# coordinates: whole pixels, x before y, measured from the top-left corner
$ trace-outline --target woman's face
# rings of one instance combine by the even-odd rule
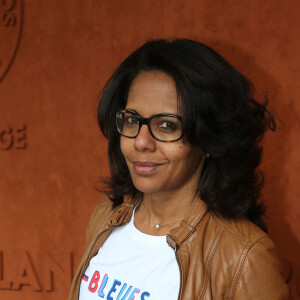
[[[135,187],[140,191],[146,193],[172,192],[181,189],[197,188],[201,170],[200,163],[203,153],[199,150],[185,143],[181,140],[167,143],[155,140],[150,133],[147,125],[143,125],[140,130],[139,135],[135,138],[129,138],[122,136],[120,141],[121,149],[126,161]],[[178,115],[182,113],[178,111],[176,87],[173,79],[165,73],[156,71],[158,72],[142,72],[135,78],[130,88],[126,108],[135,111],[142,117],[149,117],[155,114],[168,113]]]

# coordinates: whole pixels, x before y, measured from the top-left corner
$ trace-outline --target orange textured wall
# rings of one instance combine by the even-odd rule
[[[101,195],[96,190],[98,176],[107,175],[106,142],[100,134],[96,124],[95,111],[97,93],[108,77],[120,62],[134,49],[150,38],[185,37],[201,41],[214,48],[251,79],[257,87],[259,96],[269,95],[271,107],[280,120],[277,132],[268,134],[264,143],[265,149],[262,167],[267,175],[263,196],[268,207],[267,218],[270,234],[276,244],[284,266],[285,277],[291,288],[291,299],[300,299],[299,224],[299,169],[300,163],[299,118],[300,106],[299,99],[300,41],[299,37],[300,21],[300,2],[296,0],[230,0],[226,1],[194,0],[83,0],[71,1],[8,0],[0,2],[0,229],[0,299],[10,300],[17,299],[65,299],[73,271],[83,247],[86,226],[90,212]]]

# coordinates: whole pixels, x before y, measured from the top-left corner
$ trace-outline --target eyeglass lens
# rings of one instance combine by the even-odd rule
[[[172,141],[176,140],[180,138],[182,133],[182,128],[181,123],[179,119],[173,116],[156,116],[151,118],[149,124],[150,128],[149,128],[155,138],[162,141]],[[119,112],[117,115],[117,128],[119,132],[123,135],[127,137],[135,137],[139,134],[140,124],[139,126],[140,120],[136,115],[126,112]]]

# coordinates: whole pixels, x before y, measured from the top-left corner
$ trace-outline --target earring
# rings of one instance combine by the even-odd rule
[[[206,157],[209,158],[210,156],[209,152],[208,154],[207,152]]]

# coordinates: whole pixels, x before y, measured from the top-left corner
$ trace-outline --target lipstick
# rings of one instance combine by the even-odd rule
[[[159,168],[162,164],[157,163],[153,162],[147,162],[149,161],[144,162],[136,161],[134,162],[133,163],[133,167],[135,172],[139,175],[149,175]]]

